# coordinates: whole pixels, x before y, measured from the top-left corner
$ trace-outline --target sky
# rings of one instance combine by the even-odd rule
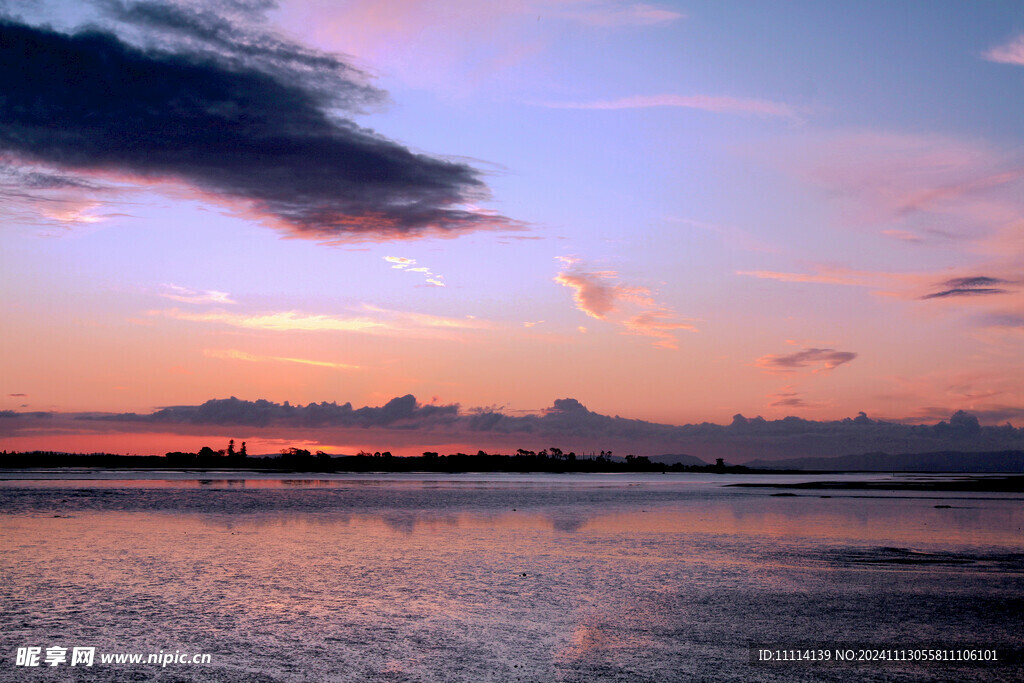
[[[530,419],[585,414],[661,425],[732,424],[734,415],[828,423],[856,418],[928,426],[964,410],[986,427],[1024,424],[1024,11],[1020,2],[632,2],[628,0],[391,0],[219,0],[215,2],[5,0],[0,12],[0,448],[130,452],[186,450],[217,439],[248,438],[261,450],[306,443],[330,451],[510,448],[538,430],[532,450],[559,436],[597,450],[585,431],[545,431]],[[410,395],[388,422],[300,428],[288,420],[258,425],[223,417],[184,421],[80,420],[82,414],[156,415],[161,409],[227,399],[295,406],[324,402],[376,408]],[[526,420],[504,437],[463,428],[481,413]],[[616,435],[618,447],[653,453],[672,443]],[[453,410],[462,422],[414,422],[417,409]]]

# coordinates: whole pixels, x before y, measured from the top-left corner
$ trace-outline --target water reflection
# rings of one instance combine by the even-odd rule
[[[787,680],[793,672],[749,671],[746,648],[749,641],[814,641],[826,636],[851,642],[919,642],[923,640],[1021,642],[1018,615],[1024,611],[1021,507],[1018,501],[980,499],[936,509],[936,500],[908,497],[772,497],[763,492],[659,486],[469,485],[440,482],[272,484],[205,478],[172,487],[138,486],[0,487],[0,654],[27,643],[96,645],[113,651],[177,649],[214,653],[216,671],[202,671],[204,679],[245,680],[259,674],[282,680],[681,680],[714,676]],[[886,671],[913,677],[921,670]]]

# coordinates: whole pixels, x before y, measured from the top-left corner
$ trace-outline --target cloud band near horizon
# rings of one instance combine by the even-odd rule
[[[924,452],[954,449],[974,451],[1024,449],[1024,427],[980,426],[977,414],[958,411],[934,424],[907,424],[860,416],[820,422],[796,417],[771,420],[735,415],[728,425],[707,423],[679,425],[662,424],[596,413],[573,398],[559,399],[538,414],[510,415],[498,409],[462,410],[458,404],[421,404],[411,395],[394,398],[382,406],[355,408],[349,403],[322,402],[303,405],[234,398],[209,400],[200,405],[164,407],[148,414],[71,414],[0,411],[0,439],[21,439],[44,435],[51,429],[67,433],[77,429],[83,433],[137,433],[148,430],[170,435],[177,433],[244,434],[266,439],[276,433],[323,444],[338,439],[361,441],[373,435],[384,443],[430,443],[438,440],[468,443],[540,444],[571,449],[615,447],[618,453],[633,452],[642,454],[687,453],[703,457],[794,457],[800,455],[837,455],[869,451]],[[980,412],[987,420],[1024,416],[1024,408],[1003,407],[990,415]],[[779,397],[794,399],[792,391]]]

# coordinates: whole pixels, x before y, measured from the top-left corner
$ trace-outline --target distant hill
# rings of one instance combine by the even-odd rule
[[[779,460],[754,460],[744,464],[752,468],[851,471],[924,472],[998,472],[1019,473],[1024,472],[1024,451],[1015,450],[1009,451],[977,452],[946,451],[938,452],[889,454],[880,452],[832,457],[810,457]]]
[[[697,457],[684,454],[672,455],[674,454],[663,454],[665,455],[651,456],[649,459],[653,462],[671,465],[677,463],[688,466],[705,466],[711,464]]]

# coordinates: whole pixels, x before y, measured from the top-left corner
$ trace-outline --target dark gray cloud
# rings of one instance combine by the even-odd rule
[[[948,298],[955,297],[980,296],[1006,293],[1007,290],[999,288],[954,288],[929,294],[922,297],[924,299]]]
[[[855,359],[858,355],[853,352],[838,351],[833,349],[806,348],[790,354],[768,355],[762,357],[757,360],[758,366],[768,370],[791,372],[802,368],[818,366],[823,370],[830,370]]]
[[[956,278],[948,280],[944,283],[947,286],[957,288],[965,288],[984,287],[994,285],[1005,284],[1009,281],[997,278],[985,276],[974,276],[972,277]]]
[[[982,296],[1006,293],[1008,290],[993,285],[1011,284],[1006,280],[985,276],[972,276],[974,277],[954,278],[941,283],[946,289],[922,296],[925,300],[930,299],[960,297]]]
[[[769,405],[773,407],[806,407],[807,403],[801,398],[799,393],[789,392],[784,392],[782,393],[775,394],[770,397],[775,399]]]
[[[467,164],[418,154],[341,116],[338,111],[357,112],[386,98],[340,57],[302,47],[231,17],[251,15],[267,3],[222,2],[203,8],[166,3],[109,1],[101,3],[120,31],[94,25],[68,33],[6,19],[0,23],[0,153],[16,162],[53,168],[49,183],[74,172],[100,172],[116,177],[137,177],[182,182],[296,235],[328,241],[356,238],[393,238],[428,233],[452,234],[490,227],[516,228],[510,219],[466,208],[487,195],[480,173]]]
[[[1019,328],[1024,327],[1024,315],[1010,312],[998,312],[980,316],[978,319],[981,324],[985,326],[1012,328]]]
[[[0,203],[6,203],[11,200],[21,200],[36,203],[64,204],[69,200],[60,196],[61,191],[77,192],[82,190],[92,194],[108,190],[104,186],[80,177],[73,173],[63,173],[47,169],[18,166],[0,158]]]
[[[262,26],[262,14],[276,6],[276,2],[240,2],[236,0],[209,0],[200,5],[153,1],[95,0],[95,4],[119,25],[121,33],[132,42],[144,48],[202,57],[239,70],[256,69],[284,82],[298,81],[315,104],[358,112],[387,99],[386,93],[369,85],[364,74],[349,64],[339,55],[321,52],[282,38]]]
[[[176,406],[163,408],[148,415],[126,414],[105,416],[92,419],[163,422],[170,423],[260,426],[303,427],[361,427],[422,428],[430,424],[443,423],[458,415],[458,405],[435,406],[431,405],[420,406],[412,395],[394,398],[383,406],[354,409],[351,403],[341,404],[324,402],[292,406],[287,402],[280,404],[264,400],[248,401],[233,397],[226,399],[212,399],[198,406]]]
[[[25,412],[6,410],[2,410],[0,413],[0,418],[18,418],[41,419],[48,419],[54,417],[56,413],[41,411]],[[23,405],[22,407],[27,407]]]
[[[1024,449],[1024,428],[980,425],[977,415],[960,411],[933,424],[905,424],[874,419],[861,412],[856,418],[819,422],[791,416],[776,420],[735,415],[729,425],[706,423],[678,426],[605,415],[591,411],[574,398],[559,399],[538,414],[511,415],[492,408],[461,411],[458,405],[421,405],[409,394],[378,407],[355,408],[349,403],[312,403],[305,406],[233,398],[207,401],[201,405],[163,408],[147,415],[127,414],[82,417],[78,423],[105,424],[111,429],[152,429],[154,425],[167,432],[204,426],[298,431],[302,438],[330,441],[353,436],[350,432],[333,431],[358,428],[387,442],[395,439],[386,435],[406,434],[409,439],[459,440],[479,447],[492,443],[553,446],[578,452],[613,448],[617,454],[652,454],[683,451],[705,459],[724,456],[730,463],[753,459],[874,452],[985,451]],[[1024,407],[1005,407],[995,411],[1000,415],[1024,416]],[[7,417],[26,415],[18,412]]]

